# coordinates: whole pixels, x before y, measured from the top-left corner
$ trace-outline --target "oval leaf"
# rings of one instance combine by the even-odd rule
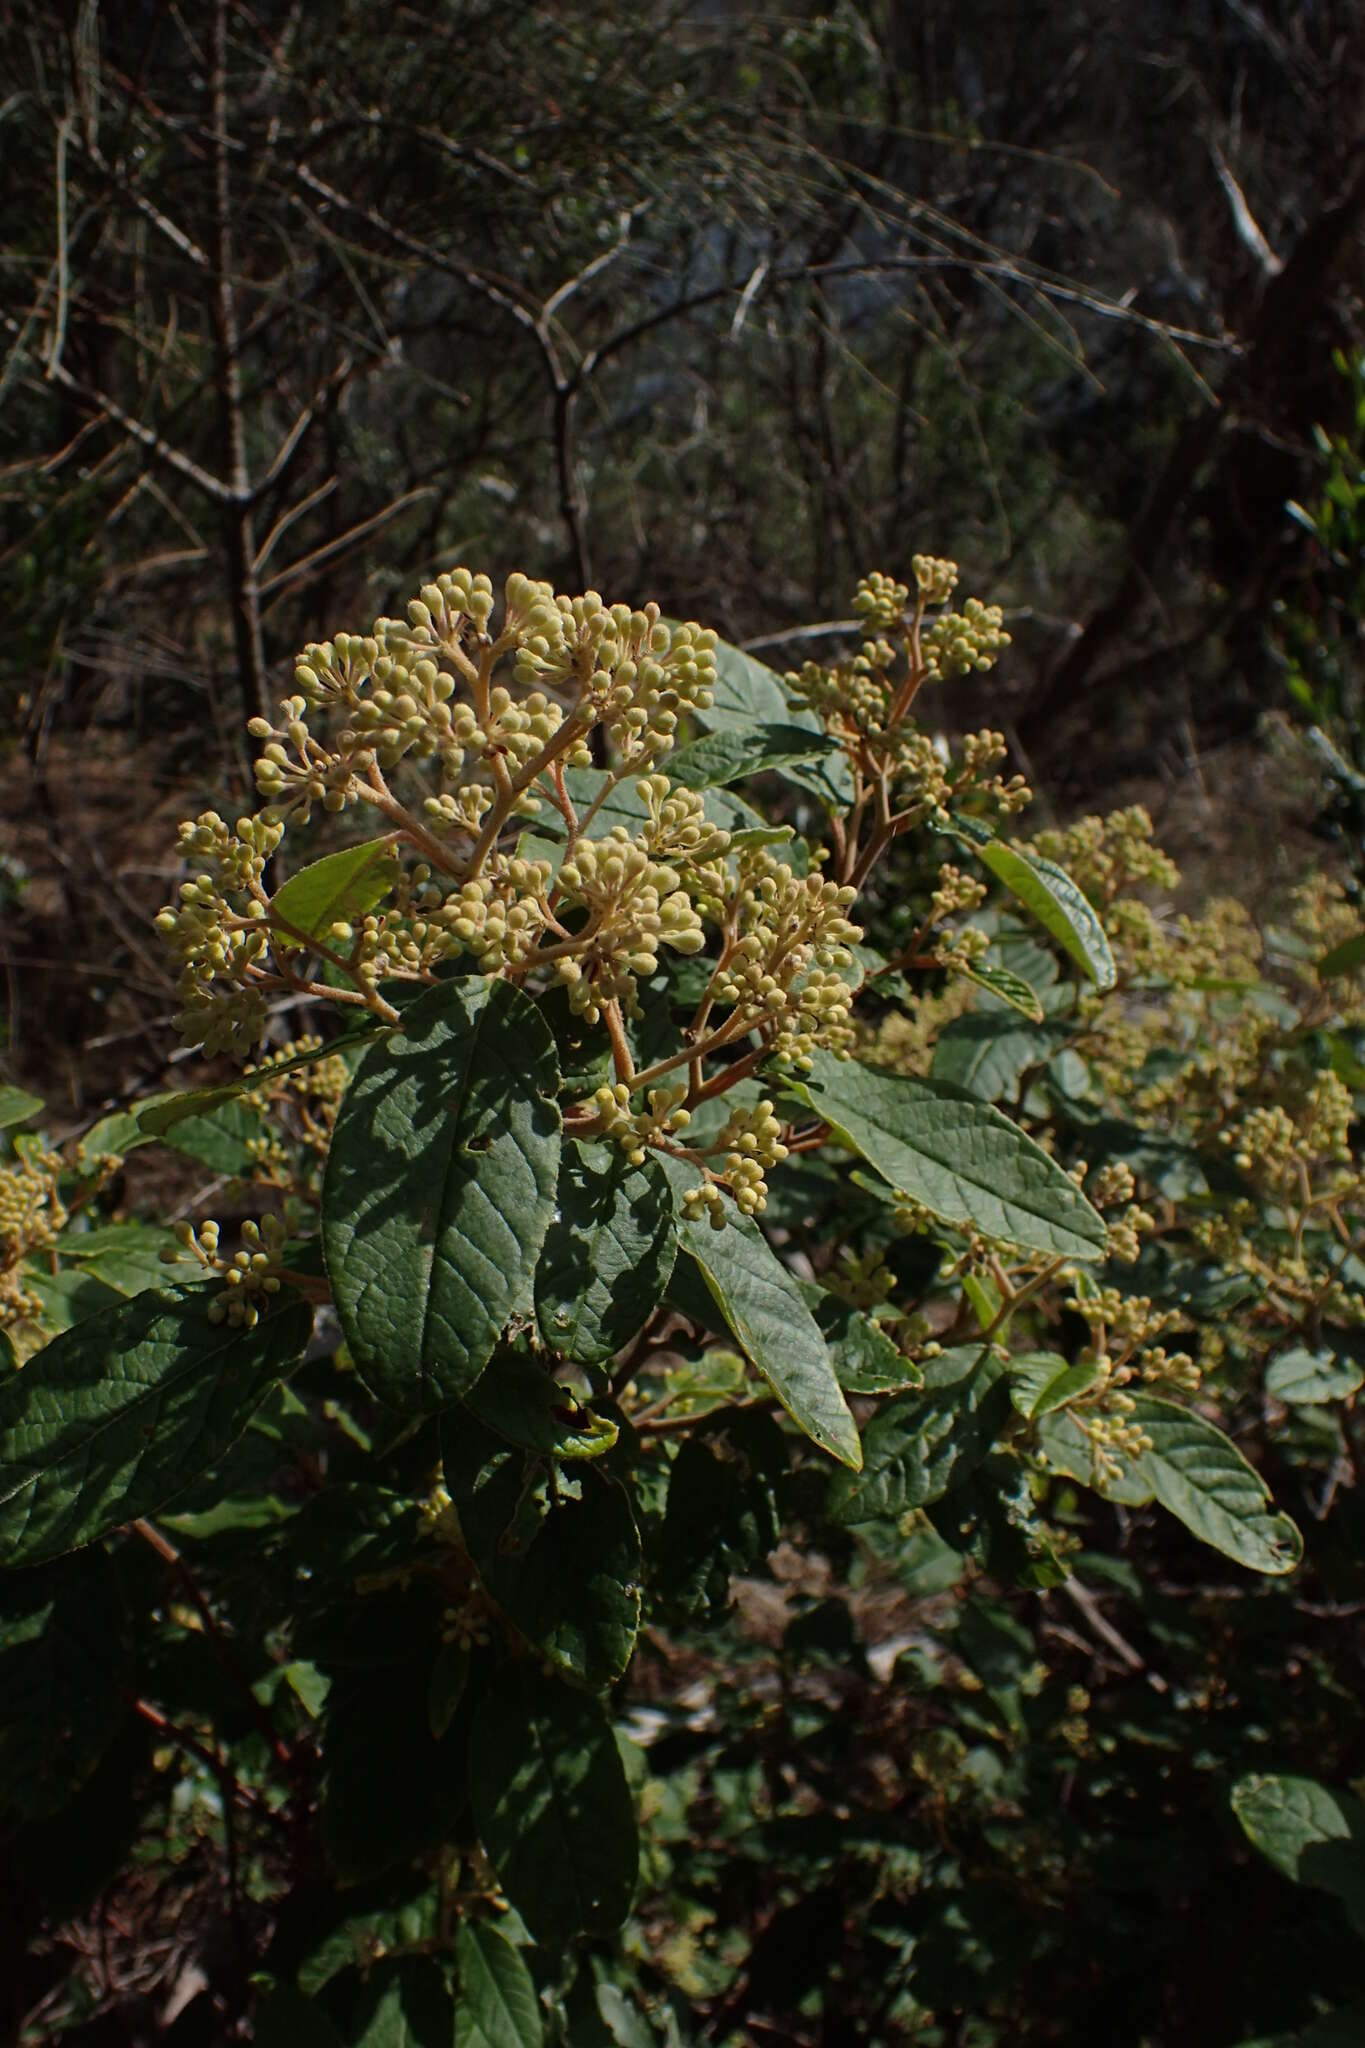
[[[443,1466],[465,1544],[489,1595],[524,1635],[570,1678],[598,1689],[611,1684],[624,1673],[635,1644],[641,1613],[641,1550],[626,1491],[590,1467],[577,1478],[578,1498],[553,1496],[544,1470],[526,1469],[523,1458],[452,1415],[442,1426]]]
[[[577,1934],[609,1935],[620,1925],[628,1910],[636,1880],[638,1856],[634,1816],[623,1766],[608,1717],[595,1699],[518,1666],[510,1666],[493,1683],[476,1716],[471,1767],[473,1807],[482,1842],[507,1895],[537,1941],[562,1942]]]
[[[667,772],[671,781],[696,790],[727,785],[767,771],[820,760],[835,751],[835,743],[824,733],[788,724],[765,724],[717,730],[669,755]]]
[[[1256,1773],[1242,1777],[1232,1789],[1232,1808],[1249,1840],[1285,1877],[1330,1891],[1342,1900],[1355,1927],[1365,1933],[1365,1807],[1349,1795],[1338,1794],[1309,1778]]]
[[[662,1161],[676,1200],[678,1244],[692,1258],[728,1326],[794,1421],[815,1443],[844,1464],[858,1470],[863,1460],[856,1427],[843,1395],[825,1340],[804,1300],[799,1284],[771,1249],[754,1220],[732,1210],[722,1230],[714,1230],[706,1221],[689,1221],[682,1210],[682,1194],[701,1179],[697,1169],[678,1159]]]
[[[610,1359],[641,1327],[667,1288],[677,1249],[670,1191],[656,1160],[632,1168],[617,1146],[577,1144],[565,1148],[560,1165],[557,1206],[535,1273],[535,1307],[545,1344],[568,1360],[589,1365]]]
[[[37,1114],[44,1106],[42,1099],[16,1087],[5,1085],[0,1087],[0,1131],[23,1123]]]
[[[339,1318],[358,1371],[374,1395],[392,1405],[433,1411],[465,1394],[482,1372],[513,1309],[523,1302],[553,1213],[560,1147],[557,1064],[550,1032],[531,1000],[506,981],[472,977],[438,984],[409,1007],[399,1028],[365,1055],[339,1111],[324,1182],[323,1246]]]
[[[271,916],[290,925],[291,932],[276,931],[274,944],[286,949],[308,940],[326,940],[334,922],[350,922],[374,909],[392,889],[400,868],[392,840],[384,839],[341,849],[302,868],[280,887],[271,900]]]
[[[456,1944],[459,1984],[455,2029],[456,2048],[540,2048],[543,2038],[541,2015],[533,1981],[517,1949],[487,1921],[465,1920],[459,1926]]]
[[[299,1361],[312,1330],[312,1309],[286,1288],[253,1330],[209,1322],[206,1308],[215,1288],[152,1290],[90,1316],[35,1356],[21,1373],[0,1383],[0,1563],[30,1563],[85,1544],[112,1527],[154,1512],[211,1466],[242,1432],[269,1389]]]
[[[987,1453],[1007,1418],[1010,1402],[1002,1365],[992,1352],[968,1347],[941,1355],[926,1370],[940,1383],[886,1402],[869,1423],[864,1436],[864,1467],[858,1476],[838,1474],[831,1484],[829,1504],[833,1518],[846,1524],[894,1517],[937,1500],[965,1479]]]
[[[757,729],[777,727],[813,735],[815,746],[827,737],[818,715],[805,707],[789,703],[783,681],[775,671],[743,650],[722,641],[716,647],[716,676],[711,707],[697,717],[710,733],[752,734]],[[818,764],[804,765],[790,761],[783,770],[789,780],[805,787],[828,804],[840,805],[853,800],[852,772],[846,755],[839,748]]]
[[[1266,1371],[1265,1392],[1290,1405],[1307,1406],[1324,1404],[1349,1397],[1365,1383],[1365,1375],[1359,1365],[1330,1351],[1297,1347],[1278,1356]]]
[[[1037,1420],[1075,1401],[1093,1388],[1101,1377],[1101,1370],[1096,1363],[1070,1364],[1056,1353],[1037,1352],[1016,1355],[1009,1360],[1012,1400],[1017,1410],[1027,1418]]]
[[[382,1959],[365,1973],[350,1999],[341,2002],[346,2008],[342,2037],[348,2048],[451,2048],[453,2030],[450,2000],[443,1972],[436,1960],[422,1955]]]
[[[804,1083],[784,1083],[900,1193],[920,1203],[946,1223],[971,1225],[987,1236],[1066,1258],[1093,1259],[1105,1253],[1108,1235],[1103,1220],[1056,1162],[998,1110],[947,1084],[899,1075],[820,1053]]]
[[[825,1339],[838,1381],[846,1394],[873,1395],[901,1392],[923,1384],[923,1369],[906,1357],[872,1316],[811,1282],[800,1288]]]
[[[1198,1414],[1148,1394],[1134,1394],[1133,1419],[1151,1440],[1153,1448],[1132,1461],[1134,1476],[1200,1540],[1250,1569],[1273,1576],[1293,1571],[1302,1556],[1302,1536],[1291,1518],[1271,1510],[1269,1488],[1227,1437]]]
[[[976,1012],[951,1020],[936,1037],[930,1069],[930,1079],[964,1090],[986,1102],[994,1103],[1006,1096],[1016,1096],[1023,1079],[1030,1069],[1044,1066],[1056,1049],[1065,1026],[1023,1023],[985,1012]]]

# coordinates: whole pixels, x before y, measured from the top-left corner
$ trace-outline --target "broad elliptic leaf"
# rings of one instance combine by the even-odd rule
[[[810,1106],[899,1193],[919,1202],[944,1222],[975,1227],[986,1236],[1065,1258],[1093,1259],[1103,1255],[1108,1241],[1105,1223],[1058,1163],[997,1109],[943,1083],[896,1074],[818,1052],[811,1073],[802,1081],[782,1084]]]
[[[835,1520],[848,1524],[894,1517],[937,1500],[965,1479],[990,1449],[1009,1412],[1009,1397],[1002,1364],[989,1349],[962,1347],[930,1362],[925,1377],[937,1383],[888,1401],[869,1422],[864,1433],[864,1466],[859,1475],[838,1474],[830,1485],[829,1510]]]
[[[0,1564],[28,1564],[86,1544],[108,1529],[154,1512],[211,1466],[244,1430],[266,1393],[300,1360],[312,1329],[312,1308],[286,1287],[252,1330],[210,1322],[206,1309],[217,1288],[202,1286],[147,1291],[86,1318],[31,1359],[21,1374],[0,1383]]]
[[[1141,1506],[1155,1500],[1178,1518],[1197,1538],[1251,1570],[1278,1576],[1293,1570],[1302,1556],[1302,1537],[1290,1517],[1273,1511],[1265,1483],[1226,1436],[1199,1415],[1149,1394],[1136,1393],[1132,1418],[1152,1441],[1152,1450],[1122,1460],[1122,1472],[1114,1479],[1097,1474],[1091,1442],[1079,1419],[1062,1406],[1035,1418],[1036,1440],[1050,1467],[1094,1488],[1106,1499],[1124,1506]]]
[[[230,1099],[178,1118],[158,1135],[166,1145],[196,1159],[223,1177],[246,1177],[253,1167],[253,1149],[268,1142],[272,1133],[260,1113],[246,1102]]]
[[[0,1131],[26,1122],[40,1111],[44,1106],[42,1099],[10,1085],[0,1086]]]
[[[1056,1353],[1021,1353],[1010,1358],[1008,1366],[1013,1404],[1026,1418],[1036,1420],[1068,1405],[1092,1389],[1101,1377],[1097,1364],[1070,1364]]]
[[[1132,1418],[1153,1444],[1133,1462],[1135,1477],[1149,1485],[1152,1495],[1202,1541],[1250,1569],[1272,1576],[1292,1571],[1301,1559],[1304,1541],[1290,1517],[1274,1511],[1266,1483],[1225,1435],[1196,1413],[1146,1393],[1136,1393]]]
[[[934,1046],[930,1072],[932,1080],[960,1088],[990,1104],[1017,1094],[1021,1082],[1030,1069],[1047,1064],[1066,1028],[1047,1023],[1038,1024],[980,1011],[950,1020],[939,1033]]]
[[[669,780],[695,790],[721,786],[764,772],[822,759],[836,750],[836,743],[823,733],[783,723],[739,727],[714,731],[669,755]]]
[[[589,1466],[576,1476],[576,1496],[552,1490],[546,1470],[528,1469],[521,1454],[498,1443],[454,1413],[442,1422],[443,1466],[465,1544],[486,1590],[519,1631],[570,1679],[600,1690],[620,1679],[629,1662],[641,1621],[641,1545],[627,1494],[620,1485]]]
[[[1365,1805],[1351,1795],[1338,1793],[1310,1778],[1255,1773],[1238,1779],[1231,1796],[1234,1813],[1252,1844],[1289,1879],[1330,1891],[1342,1901],[1355,1928],[1365,1934]]]
[[[1281,1354],[1268,1368],[1265,1375],[1265,1392],[1294,1407],[1320,1405],[1349,1397],[1365,1383],[1365,1372],[1352,1360],[1331,1351],[1297,1347]]]
[[[712,731],[741,731],[757,726],[786,724],[802,729],[819,730],[818,722],[810,712],[793,711],[780,677],[768,666],[736,646],[722,641],[716,646],[716,676],[712,706],[700,716]]]
[[[1109,1502],[1126,1507],[1148,1506],[1155,1498],[1154,1487],[1143,1460],[1123,1459],[1121,1471],[1115,1476],[1108,1475],[1098,1466],[1095,1442],[1080,1419],[1065,1404],[1033,1419],[1034,1443],[1046,1467],[1091,1488]]]
[[[484,1369],[512,1310],[524,1302],[554,1209],[560,1147],[557,1066],[551,1034],[533,1003],[511,983],[479,976],[441,982],[412,1004],[389,1038],[368,1050],[340,1107],[324,1181],[322,1237],[337,1313],[359,1374],[378,1399],[409,1411],[438,1409],[466,1393]]]
[[[712,706],[697,716],[710,733],[750,733],[756,728],[784,727],[824,737],[824,728],[816,714],[804,707],[790,704],[780,676],[752,655],[728,643],[720,642],[716,649],[716,675]],[[815,765],[791,763],[784,771],[788,778],[829,802],[842,803],[852,800],[852,774],[846,757],[841,750]]]
[[[459,1926],[456,1943],[459,1986],[455,2023],[455,2048],[541,2048],[543,2028],[535,1986],[519,1951],[488,1921],[464,1919]]]
[[[508,1897],[537,1941],[558,1944],[578,1934],[605,1936],[616,1931],[629,1909],[637,1875],[638,1851],[631,1798],[619,1750],[606,1711],[591,1697],[514,1663],[503,1670],[485,1696],[475,1721],[471,1774],[474,1813],[483,1845]]]
[[[801,1283],[801,1291],[825,1339],[838,1381],[846,1394],[873,1395],[904,1391],[923,1384],[922,1368],[907,1358],[872,1316],[812,1283]]]
[[[728,1454],[719,1456],[699,1432],[688,1437],[679,1447],[669,1470],[666,1512],[654,1535],[655,1584],[670,1608],[676,1605],[689,1619],[718,1618],[728,1609],[732,1576],[751,1571],[778,1544],[782,1526],[782,1500],[787,1472],[785,1438],[770,1417],[749,1413],[730,1417],[723,1425]]]
[[[857,1470],[863,1461],[856,1426],[844,1398],[826,1342],[803,1298],[799,1283],[773,1252],[754,1220],[731,1208],[723,1229],[715,1230],[705,1221],[688,1221],[682,1209],[682,1193],[699,1182],[698,1170],[679,1159],[664,1162],[677,1206],[679,1246],[694,1262],[726,1323],[788,1413],[809,1438],[843,1464]]]
[[[656,1161],[648,1157],[642,1167],[630,1166],[618,1146],[571,1144],[564,1148],[560,1164],[556,1208],[535,1273],[535,1308],[545,1345],[574,1363],[595,1364],[611,1358],[641,1327],[666,1290],[677,1248],[670,1190]]]
[[[1114,988],[1117,976],[1112,953],[1099,916],[1079,885],[1060,866],[1042,856],[1004,843],[977,819],[955,818],[950,831],[970,848],[974,855],[1033,915],[1102,992]]]
[[[373,910],[393,888],[400,867],[392,840],[387,838],[340,849],[304,867],[286,881],[271,899],[271,915],[293,929],[287,933],[276,929],[272,943],[286,949],[305,940],[327,941],[334,922],[349,923]]]
[[[125,1221],[84,1231],[67,1230],[53,1245],[64,1265],[76,1265],[125,1298],[164,1284],[168,1276],[160,1252],[176,1247],[172,1232],[164,1227]]]

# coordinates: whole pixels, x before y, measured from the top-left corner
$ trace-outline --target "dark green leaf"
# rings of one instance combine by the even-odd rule
[[[781,1531],[780,1489],[785,1476],[784,1445],[777,1428],[735,1427],[736,1423],[759,1424],[768,1418],[738,1417],[727,1420],[724,1452],[695,1434],[680,1446],[670,1468],[666,1510],[657,1545],[657,1582],[661,1591],[691,1619],[718,1618],[728,1607],[732,1575],[752,1570],[777,1544]]]
[[[216,1461],[245,1428],[267,1391],[299,1361],[312,1327],[312,1309],[286,1288],[251,1331],[209,1321],[206,1309],[214,1287],[153,1290],[89,1317],[34,1357],[21,1374],[0,1384],[0,1560],[27,1564],[88,1542],[108,1528],[154,1512]]]
[[[1320,958],[1317,965],[1317,972],[1320,979],[1327,980],[1353,971],[1365,964],[1365,930],[1337,944]]]
[[[648,1158],[642,1167],[631,1167],[617,1146],[572,1144],[564,1149],[560,1164],[556,1210],[535,1273],[535,1306],[545,1344],[570,1361],[590,1365],[608,1360],[639,1330],[666,1290],[677,1248],[669,1188],[656,1161]]]
[[[577,1478],[578,1497],[555,1498],[545,1467],[527,1466],[519,1453],[501,1447],[453,1415],[443,1425],[444,1470],[466,1544],[488,1593],[527,1638],[565,1675],[598,1689],[622,1676],[631,1656],[640,1622],[641,1549],[627,1495],[620,1485],[587,1466]]]
[[[1152,1441],[1152,1449],[1125,1460],[1118,1479],[1097,1479],[1090,1439],[1078,1419],[1063,1407],[1043,1416],[1036,1426],[1037,1441],[1051,1467],[1096,1488],[1106,1499],[1131,1507],[1157,1500],[1200,1540],[1252,1570],[1278,1576],[1293,1570],[1302,1556],[1302,1537],[1290,1517],[1273,1511],[1265,1483],[1228,1438],[1202,1416],[1141,1391],[1133,1395],[1132,1418]]]
[[[906,1358],[883,1328],[867,1313],[813,1284],[803,1284],[801,1290],[825,1339],[838,1381],[846,1394],[876,1395],[903,1391],[923,1383],[923,1369]]]
[[[1290,1405],[1303,1406],[1324,1404],[1349,1397],[1365,1383],[1365,1374],[1357,1363],[1328,1350],[1313,1350],[1297,1347],[1281,1354],[1268,1368],[1265,1377],[1265,1392]]]
[[[587,829],[589,838],[602,838],[614,827],[621,824],[634,836],[648,815],[646,806],[638,791],[638,774],[632,771],[616,781],[602,800]],[[704,814],[712,824],[727,831],[763,829],[767,823],[755,808],[729,790],[709,789],[703,792]],[[586,814],[610,779],[608,771],[597,769],[566,770],[564,785],[580,817]],[[551,857],[557,867],[563,849],[556,849],[551,856],[549,844],[541,852],[541,857]],[[541,830],[554,830],[552,822],[547,820]]]
[[[1021,1082],[1030,1069],[1044,1065],[1054,1052],[1063,1028],[1055,1024],[1035,1025],[990,1012],[979,1011],[949,1021],[939,1033],[934,1046],[931,1065],[931,1079],[965,1090],[989,1104],[1017,1094]]]
[[[735,783],[755,774],[822,759],[835,751],[835,743],[823,733],[783,723],[717,730],[669,755],[667,771],[671,780],[693,790]]]
[[[345,2006],[340,2028],[348,2048],[455,2048],[455,2011],[442,1968],[431,1958],[413,1956],[381,1961],[365,1974]]]
[[[299,1991],[313,1997],[345,1968],[365,1962],[380,1950],[391,1951],[433,1939],[437,1930],[439,1903],[435,1887],[417,1878],[412,1881],[418,1890],[389,1879],[376,1881],[362,1890],[351,1886],[333,1896],[302,1892],[282,1920],[271,1960],[276,1963],[280,1952],[295,1975]]]
[[[717,672],[713,705],[698,717],[711,733],[751,733],[755,728],[784,727],[824,737],[821,722],[813,712],[790,704],[780,676],[754,657],[729,643],[719,642],[716,651]],[[789,779],[812,791],[828,804],[840,805],[852,800],[852,775],[846,756],[840,751],[815,768],[792,763],[786,770]]]
[[[722,641],[716,648],[717,677],[712,707],[701,717],[714,732],[744,731],[754,726],[786,724],[815,731],[820,729],[813,714],[792,709],[779,674],[740,648]]]
[[[816,1444],[856,1471],[862,1462],[857,1432],[820,1331],[802,1297],[799,1284],[773,1252],[754,1221],[732,1209],[722,1230],[715,1230],[707,1223],[687,1220],[681,1208],[683,1191],[699,1182],[698,1171],[685,1162],[669,1158],[664,1164],[677,1204],[679,1246],[692,1258],[727,1324],[794,1421]]]
[[[998,1110],[948,1085],[896,1074],[820,1053],[805,1082],[784,1084],[820,1116],[898,1192],[920,1203],[945,1222],[970,1225],[991,1237],[1066,1258],[1094,1259],[1108,1246],[1105,1224],[1060,1166]]]
[[[569,1460],[601,1456],[618,1440],[618,1424],[583,1405],[571,1389],[554,1380],[543,1361],[518,1349],[505,1348],[497,1352],[463,1404],[489,1428],[526,1452]]]
[[[538,1942],[562,1942],[578,1934],[605,1936],[616,1931],[629,1908],[638,1870],[635,1821],[621,1757],[607,1715],[592,1698],[516,1665],[505,1668],[486,1696],[476,1720],[471,1779],[475,1816],[485,1849],[508,1896]]]
[[[55,1248],[63,1261],[75,1265],[125,1297],[164,1284],[167,1277],[165,1264],[160,1256],[162,1250],[174,1248],[175,1241],[170,1229],[130,1222],[114,1224],[82,1232],[67,1231],[57,1240]]]
[[[1342,1901],[1356,1930],[1365,1934],[1365,1804],[1309,1778],[1256,1773],[1242,1777],[1232,1789],[1232,1807],[1249,1840],[1282,1873],[1294,1881],[1327,1890]]]
[[[456,1946],[459,1980],[459,1996],[456,2014],[456,2048],[539,2048],[543,2038],[541,2015],[533,1981],[520,1954],[504,1936],[487,1921],[465,1919],[459,1927]]]
[[[1152,1441],[1152,1448],[1133,1461],[1136,1478],[1150,1486],[1153,1496],[1201,1540],[1250,1569],[1277,1576],[1292,1571],[1302,1558],[1303,1540],[1292,1519],[1271,1509],[1269,1488],[1228,1438],[1200,1415],[1147,1393],[1134,1394],[1133,1419]]]
[[[1003,1367],[992,1351],[966,1347],[942,1355],[926,1368],[927,1388],[888,1401],[867,1424],[864,1440],[864,1468],[859,1476],[839,1475],[830,1483],[830,1514],[843,1524],[896,1516],[934,1501],[964,1481],[990,1448],[1006,1420],[1011,1403]]]
[[[551,1036],[532,1001],[506,981],[473,977],[442,982],[414,1002],[390,1037],[364,1055],[338,1116],[324,1183],[323,1244],[339,1318],[358,1370],[376,1396],[407,1411],[437,1409],[466,1393],[486,1365],[511,1311],[524,1301],[554,1208],[560,1146],[557,1068]]]
[[[1152,1478],[1141,1460],[1126,1460],[1118,1477],[1104,1477],[1097,1468],[1094,1443],[1081,1421],[1065,1407],[1054,1409],[1034,1422],[1034,1439],[1047,1467],[1092,1488],[1105,1499],[1119,1505],[1133,1507],[1149,1505],[1155,1496]]]
[[[173,1149],[198,1159],[220,1176],[246,1176],[253,1165],[253,1147],[267,1144],[272,1132],[259,1113],[245,1102],[229,1100],[205,1112],[182,1117],[165,1131],[163,1141]]]
[[[1067,1405],[1091,1390],[1101,1377],[1099,1366],[1092,1363],[1071,1365],[1056,1353],[1021,1353],[1008,1360],[1012,1400],[1021,1414],[1035,1420]]]

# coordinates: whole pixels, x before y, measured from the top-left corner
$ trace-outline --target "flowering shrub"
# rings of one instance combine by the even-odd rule
[[[65,1154],[22,1131],[41,1105],[0,1094],[13,1145],[0,1185],[0,1661],[9,1681],[0,1798],[57,1917],[85,1910],[131,1862],[225,1871],[236,1949],[199,1996],[201,2038],[483,2044],[718,2039],[963,2040],[1052,2040],[1044,1981],[1113,1830],[1084,1816],[1066,1853],[1041,1824],[1056,1779],[1137,1786],[1122,1739],[1095,1726],[1106,1653],[1126,1685],[1153,1673],[1097,1605],[1096,1584],[1145,1596],[1115,1529],[1149,1531],[1250,1589],[1302,1583],[1303,1522],[1331,1533],[1365,1350],[1365,1184],[1353,1145],[1365,1004],[1333,960],[1357,913],[1321,878],[1301,891],[1294,929],[1265,935],[1235,903],[1176,919],[1161,903],[1178,878],[1137,809],[1018,840],[1028,793],[992,730],[949,747],[921,717],[921,694],[991,667],[1007,641],[998,607],[954,600],[955,565],[920,556],[909,585],[872,574],[853,600],[867,636],[853,656],[780,678],[699,627],[518,577],[442,574],[396,619],[304,649],[278,725],[253,720],[263,811],[231,826],[212,811],[181,828],[186,879],[156,924],[178,967],[186,1044],[245,1062],[240,1075],[107,1118]],[[1300,1761],[1241,1725],[1218,1822],[1359,1913],[1357,1864],[1301,1860],[1312,1841],[1358,1842],[1350,1801],[1315,1780],[1250,1767]],[[225,1189],[221,1221],[141,1222],[120,1214],[120,1160],[153,1143],[205,1162]],[[794,1557],[774,1697],[748,1682],[755,1644],[731,1595]],[[1352,1981],[1334,1952],[1283,2000],[1294,2025]],[[1096,1629],[1073,1670],[1042,1635],[1059,1596]],[[279,1044],[276,1018],[301,1004],[336,1031]],[[850,1777],[838,1762],[849,1686],[864,1722]],[[1006,1876],[1033,1917],[999,1932]],[[861,1638],[888,1597],[910,1628]],[[677,1666],[726,1672],[695,1701]],[[1132,2041],[1165,2038],[1135,2005]],[[1205,1711],[1207,1672],[1179,1695]]]

